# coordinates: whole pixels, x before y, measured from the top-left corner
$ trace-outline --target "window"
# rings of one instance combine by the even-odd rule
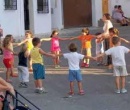
[[[5,0],[5,10],[17,10],[17,0]]]
[[[49,7],[48,0],[37,0],[37,6],[38,10],[37,8],[38,13],[49,13]]]

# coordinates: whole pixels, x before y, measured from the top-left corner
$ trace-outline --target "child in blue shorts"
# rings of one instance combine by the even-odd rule
[[[67,53],[63,54],[63,57],[68,60],[69,70],[68,81],[69,79],[70,85],[70,90],[69,95],[74,95],[74,81],[76,80],[78,84],[79,94],[80,95],[84,95],[84,92],[82,87],[82,83],[81,80],[82,82],[82,77],[79,65],[81,59],[82,60],[85,58],[90,58],[92,57],[85,56],[81,54],[77,53],[77,48],[75,44],[73,43],[72,42],[69,46],[70,53]]]
[[[44,90],[42,83],[42,80],[45,79],[45,70],[44,66],[43,59],[42,55],[51,56],[49,57],[54,57],[55,59],[55,55],[44,52],[40,47],[41,46],[41,42],[40,39],[35,37],[36,38],[33,38],[32,42],[34,47],[31,51],[30,58],[31,56],[32,61],[33,73],[35,81],[35,85],[36,89],[35,92],[38,93],[44,93],[45,92],[45,88]]]

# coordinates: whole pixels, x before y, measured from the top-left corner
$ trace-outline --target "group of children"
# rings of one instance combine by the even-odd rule
[[[43,60],[42,55],[45,55],[53,58],[54,60],[54,64],[55,68],[59,68],[60,67],[59,62],[59,57],[62,56],[66,59],[68,60],[69,70],[69,71],[68,79],[70,83],[70,88],[69,95],[73,95],[74,93],[73,87],[74,85],[74,80],[77,80],[78,84],[79,94],[84,96],[84,92],[82,86],[82,77],[80,69],[80,60],[82,60],[82,62],[81,66],[84,67],[89,67],[89,63],[90,63],[89,59],[93,59],[97,61],[98,63],[102,64],[103,62],[103,56],[106,55],[111,55],[109,60],[111,65],[113,64],[113,67],[116,78],[116,85],[117,89],[116,93],[120,93],[120,92],[124,93],[128,91],[125,88],[125,76],[127,76],[126,66],[124,58],[124,54],[130,52],[130,50],[125,47],[121,46],[120,45],[120,40],[122,40],[128,43],[130,42],[126,40],[118,37],[119,31],[115,28],[110,28],[109,31],[109,35],[110,49],[104,52],[103,45],[103,40],[106,38],[98,38],[99,32],[95,35],[93,35],[89,34],[89,30],[88,28],[84,28],[81,35],[77,37],[65,38],[60,38],[58,35],[58,31],[54,30],[51,35],[50,38],[44,38],[40,39],[36,37],[33,38],[32,32],[28,31],[25,34],[25,38],[22,42],[18,43],[13,43],[13,39],[12,35],[8,35],[4,38],[3,43],[2,49],[3,51],[3,64],[4,62],[6,69],[7,67],[6,76],[6,81],[11,83],[10,76],[15,76],[17,75],[13,73],[14,61],[14,55],[18,55],[19,60],[18,67],[18,74],[20,82],[20,87],[24,87],[27,88],[27,82],[29,82],[29,73],[27,63],[27,59],[29,59],[29,67],[33,72],[33,74],[35,82],[35,88],[36,86],[35,92],[40,94],[46,92],[43,86],[42,80],[45,79],[45,69]],[[61,53],[61,51],[59,41],[62,40],[73,40],[78,38],[81,42],[81,53],[77,53],[77,46],[73,43],[70,44],[68,48],[70,52],[71,53]],[[40,48],[41,46],[41,42],[44,41],[51,41],[51,53],[47,53]],[[92,46],[91,45],[91,40],[96,37],[96,51],[97,57],[91,57],[91,50]],[[19,53],[15,53],[13,50],[13,45],[19,46],[22,45],[21,51]],[[120,89],[120,78],[122,83],[121,88],[121,92]],[[118,51],[118,56],[117,54]]]

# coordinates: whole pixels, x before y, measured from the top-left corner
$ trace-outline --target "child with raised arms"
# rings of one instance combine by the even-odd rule
[[[68,60],[69,70],[68,81],[69,79],[70,84],[70,88],[69,95],[74,95],[74,81],[76,80],[78,85],[79,95],[84,95],[84,91],[82,85],[82,77],[79,65],[81,59],[82,60],[85,58],[91,58],[91,57],[83,55],[79,53],[77,53],[77,48],[75,44],[73,43],[72,42],[69,46],[69,49],[70,53],[67,53],[61,54],[64,58]]]
[[[126,93],[127,91],[126,87],[125,89],[126,80],[126,76],[128,75],[126,67],[125,56],[125,54],[130,52],[130,51],[129,49],[125,47],[120,45],[121,43],[121,41],[119,37],[112,37],[112,39],[113,47],[109,49],[103,53],[97,56],[95,59],[101,57],[101,56],[110,55],[112,56],[112,61],[114,72],[113,70],[115,78],[116,91],[114,92],[119,93]]]
[[[55,58],[56,56],[53,54],[47,53],[43,51],[40,47],[41,47],[41,42],[39,38],[33,38],[32,42],[34,47],[31,51],[30,57],[32,58],[33,75],[34,76],[35,84],[36,89],[35,92],[40,94],[46,92],[43,86],[42,81],[44,78],[45,80],[45,71],[43,59],[42,55],[43,55]]]

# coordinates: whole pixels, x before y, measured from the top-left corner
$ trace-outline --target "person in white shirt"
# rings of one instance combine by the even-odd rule
[[[112,60],[114,72],[114,76],[116,76],[115,81],[116,86],[117,90],[114,92],[119,93],[126,93],[127,91],[125,88],[126,76],[128,75],[126,67],[125,56],[125,54],[130,52],[130,49],[127,48],[123,46],[120,46],[121,42],[119,37],[114,37],[113,36],[112,41],[113,45],[115,46],[109,49],[103,53],[99,55],[96,57],[94,58],[96,58],[106,55],[110,55],[112,56]]]
[[[70,90],[69,95],[74,95],[74,80],[76,80],[78,84],[79,94],[80,95],[84,95],[84,92],[82,87],[82,83],[81,80],[82,82],[82,77],[79,65],[81,59],[82,60],[85,58],[90,58],[92,57],[82,55],[82,54],[77,53],[77,48],[75,44],[73,43],[72,42],[69,46],[69,49],[70,53],[66,53],[62,54],[64,58],[68,60],[69,70],[68,81],[69,79],[70,85]]]

